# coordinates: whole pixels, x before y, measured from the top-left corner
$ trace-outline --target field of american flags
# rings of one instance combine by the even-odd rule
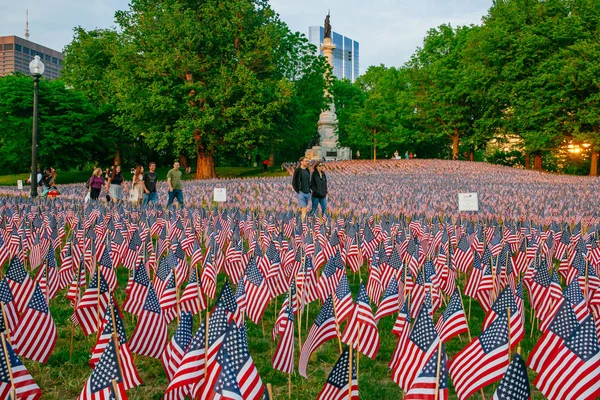
[[[159,208],[137,209],[126,206],[107,208],[103,205],[86,205],[66,197],[54,202],[30,204],[29,200],[10,197],[3,199],[0,249],[9,288],[15,300],[3,295],[7,316],[11,314],[10,306],[18,305],[18,322],[14,316],[6,321],[11,331],[21,324],[35,281],[47,300],[58,335],[51,355],[45,364],[20,357],[46,398],[77,398],[92,371],[88,363],[97,334],[84,335],[80,325],[73,329],[73,308],[86,296],[106,292],[102,285],[85,286],[95,274],[115,273],[118,282],[113,293],[131,349],[132,335],[144,313],[147,292],[154,291],[151,310],[158,306],[173,311],[169,282],[176,282],[176,297],[180,298],[189,284],[203,298],[188,310],[200,314],[193,317],[193,334],[206,319],[206,304],[212,309],[226,281],[235,293],[237,307],[245,303],[246,311],[232,310],[222,313],[239,325],[247,312],[258,324],[245,317],[249,352],[263,384],[271,383],[275,399],[287,396],[290,382],[293,398],[317,398],[340,354],[340,343],[335,337],[314,351],[307,365],[308,380],[297,373],[300,350],[324,301],[332,294],[335,311],[346,310],[344,290],[338,290],[341,280],[348,280],[352,301],[356,301],[363,278],[360,313],[349,310],[339,328],[341,339],[348,341],[362,335],[367,340],[376,340],[372,330],[354,326],[345,334],[351,321],[370,321],[363,303],[367,295],[373,317],[383,304],[385,311],[377,322],[378,344],[352,343],[375,359],[358,355],[358,387],[361,398],[397,398],[403,392],[391,378],[405,373],[403,369],[389,369],[390,360],[410,357],[404,350],[418,347],[417,333],[404,330],[397,311],[406,303],[412,327],[417,317],[431,319],[429,334],[450,302],[456,310],[456,293],[463,302],[470,330],[453,337],[457,327],[456,311],[446,313],[443,319],[456,325],[436,331],[443,337],[450,367],[450,378],[439,398],[457,398],[452,379],[457,354],[467,348],[469,334],[475,341],[485,324],[497,330],[505,309],[510,309],[506,348],[514,355],[517,340],[525,361],[542,335],[537,326],[547,327],[544,334],[562,354],[579,358],[579,339],[591,346],[589,324],[598,307],[598,226],[594,210],[579,202],[563,209],[561,218],[551,215],[553,196],[540,197],[535,210],[509,218],[506,212],[490,219],[492,210],[502,206],[502,193],[482,193],[482,198],[500,202],[483,206],[482,216],[451,214],[449,198],[411,206],[407,195],[396,209],[413,210],[410,214],[378,214],[377,195],[360,200],[360,192],[349,191],[334,203],[330,218],[302,223],[282,205],[291,198],[288,180],[268,179],[239,183],[267,191],[277,186],[276,194],[265,194],[266,201],[249,212],[232,204],[214,210],[192,206],[183,211],[169,212]],[[362,186],[365,180],[396,177],[399,182],[417,181],[429,163],[419,160],[421,164],[375,163],[330,164],[331,176]],[[288,375],[273,368],[273,359],[281,336],[271,334],[292,281],[296,298],[294,321],[294,373],[288,383]],[[129,398],[162,398],[170,383],[159,359],[133,354],[133,363],[143,383],[126,391]],[[206,368],[212,387],[195,388],[196,393],[233,390],[219,380],[221,375],[233,369],[218,366],[233,357],[227,349],[228,333],[209,340],[214,348]],[[418,382],[420,390],[432,392],[431,359],[438,353],[435,334],[426,349],[410,351],[419,356],[409,378],[400,376],[399,382]],[[573,313],[568,334],[556,329],[552,321],[559,307]],[[594,377],[595,358],[580,359],[578,377]],[[233,182],[187,183],[201,191],[194,202],[204,203],[207,188]],[[426,187],[414,187],[411,193],[418,200],[436,188],[430,176]],[[102,300],[99,312],[92,307],[83,322],[93,326],[93,316],[106,313],[108,301]],[[585,188],[593,182],[558,179],[557,186]],[[177,317],[167,327],[168,341],[160,334],[160,346],[167,346],[177,327]],[[551,185],[547,177],[531,173],[532,188]],[[528,369],[532,398],[545,398],[533,385],[536,374]],[[42,254],[42,264],[30,272],[30,254]],[[491,398],[499,385],[497,380],[484,388],[485,398]],[[481,174],[505,174],[507,169],[485,166]],[[524,185],[528,172],[518,171],[517,182]],[[455,164],[446,163],[447,174],[461,170]],[[53,248],[57,265],[52,266],[47,252]],[[552,385],[551,374],[544,372],[544,386]],[[136,336],[136,341],[156,339],[158,335]],[[466,172],[475,183],[481,178],[467,168]],[[529,300],[530,291],[536,296],[533,312]],[[288,194],[282,204],[271,196]],[[155,341],[136,347],[156,349]],[[594,387],[573,389],[593,393]],[[10,261],[21,259],[24,266],[14,265]],[[484,348],[503,340],[493,338]],[[439,194],[449,190],[440,182]],[[551,360],[538,366],[542,373]],[[238,290],[245,287],[244,303]],[[74,335],[72,358],[70,354],[72,331]],[[80,265],[87,277],[81,282]],[[505,371],[495,371],[500,380]],[[79,296],[65,296],[78,290]],[[389,310],[396,300],[396,312]],[[189,290],[186,298],[194,304]]]

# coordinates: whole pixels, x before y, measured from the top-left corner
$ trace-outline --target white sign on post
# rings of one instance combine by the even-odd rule
[[[225,202],[227,201],[226,188],[214,188],[213,197],[213,201],[218,202]]]
[[[18,190],[23,190],[23,181],[21,180],[17,180],[17,184]]]
[[[459,211],[478,211],[478,195],[475,191],[475,193],[459,193],[458,195]]]

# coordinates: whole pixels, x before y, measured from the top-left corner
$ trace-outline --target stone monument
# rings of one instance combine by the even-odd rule
[[[333,102],[331,102],[328,110],[323,111],[320,115],[318,123],[318,129],[320,140],[319,145],[306,150],[305,156],[312,160],[323,159],[328,161],[341,160],[350,160],[352,156],[351,148],[345,147],[339,147],[338,141],[337,122],[337,118]],[[328,14],[325,19],[324,26],[324,39],[321,47],[323,54],[332,68],[333,66],[333,51],[336,47],[331,38],[331,32],[330,15]]]

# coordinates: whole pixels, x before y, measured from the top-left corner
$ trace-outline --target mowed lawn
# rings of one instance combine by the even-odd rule
[[[58,329],[59,338],[53,353],[46,365],[26,360],[25,364],[44,393],[44,399],[76,399],[92,371],[87,363],[96,338],[95,334],[87,338],[79,328],[75,329],[72,341],[72,325],[69,319],[72,310],[65,298],[66,290],[61,290],[50,303],[51,312]],[[381,347],[375,361],[361,355],[358,361],[360,399],[400,399],[402,394],[401,390],[391,379],[391,374],[387,366],[398,339],[391,332],[396,314],[381,319],[378,325],[381,338]],[[271,330],[285,294],[270,303],[260,325],[247,321],[250,351],[264,384],[271,383],[275,399],[288,398],[288,375],[272,369],[272,358],[278,342],[271,341]],[[320,391],[339,355],[339,345],[336,339],[322,346],[312,357],[308,367],[309,380],[296,373],[291,377],[291,399],[314,399]],[[144,384],[127,392],[130,399],[161,399],[168,385],[160,360],[135,355],[135,363]],[[470,307],[468,298],[464,298],[466,313],[471,308],[469,321],[472,337],[480,335],[484,313],[476,301],[472,301]],[[302,316],[300,336],[303,343],[320,309],[319,302],[313,302]],[[531,338],[530,310],[526,307],[526,335],[521,344],[524,357],[528,356],[540,334],[536,330]],[[445,345],[450,359],[468,343],[467,334],[462,334],[460,340],[457,336]],[[124,290],[128,277],[128,271],[121,267],[118,271],[119,284],[115,296],[120,306],[125,298]],[[136,317],[124,311],[124,322],[129,341],[134,330]],[[354,299],[358,293],[359,277],[347,269]],[[295,326],[295,363],[296,369],[300,351],[298,340],[297,320]],[[485,399],[491,399],[497,384],[485,388]],[[535,392],[532,384],[533,399],[544,399],[540,392]],[[169,325],[169,335],[173,334],[176,328],[176,320]],[[220,275],[218,283],[218,291],[226,279],[225,275]],[[461,274],[458,279],[460,286],[464,288],[465,276]],[[451,386],[449,399],[457,399],[456,394]],[[194,333],[199,325],[199,316],[194,318]],[[367,268],[365,264],[360,272],[363,277],[367,277]],[[436,321],[445,307],[435,314]],[[482,397],[478,393],[471,398],[477,399]],[[533,380],[533,374],[530,370],[530,379]],[[70,351],[72,345],[72,357]]]
[[[268,169],[267,173],[263,173],[263,168],[245,167],[215,167],[216,173],[219,178],[238,178],[261,177],[288,176],[288,172],[277,166],[274,166]],[[65,184],[85,182],[89,179],[93,171],[58,171],[56,181],[58,186]],[[30,174],[29,173],[18,174],[0,175],[0,186],[17,186],[17,181],[20,180],[24,182],[29,178]],[[166,180],[166,176],[171,167],[161,167],[156,170],[160,180]],[[133,180],[129,169],[124,169],[124,178],[129,181]],[[194,179],[195,170],[189,174],[183,173],[183,179],[188,180]],[[149,169],[145,166],[145,172]]]

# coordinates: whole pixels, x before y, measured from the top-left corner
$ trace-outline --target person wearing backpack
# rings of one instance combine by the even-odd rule
[[[96,168],[93,173],[89,180],[87,181],[86,186],[88,187],[88,191],[90,195],[90,199],[97,200],[100,194],[101,190],[105,183],[105,181],[102,175],[102,168]]]

